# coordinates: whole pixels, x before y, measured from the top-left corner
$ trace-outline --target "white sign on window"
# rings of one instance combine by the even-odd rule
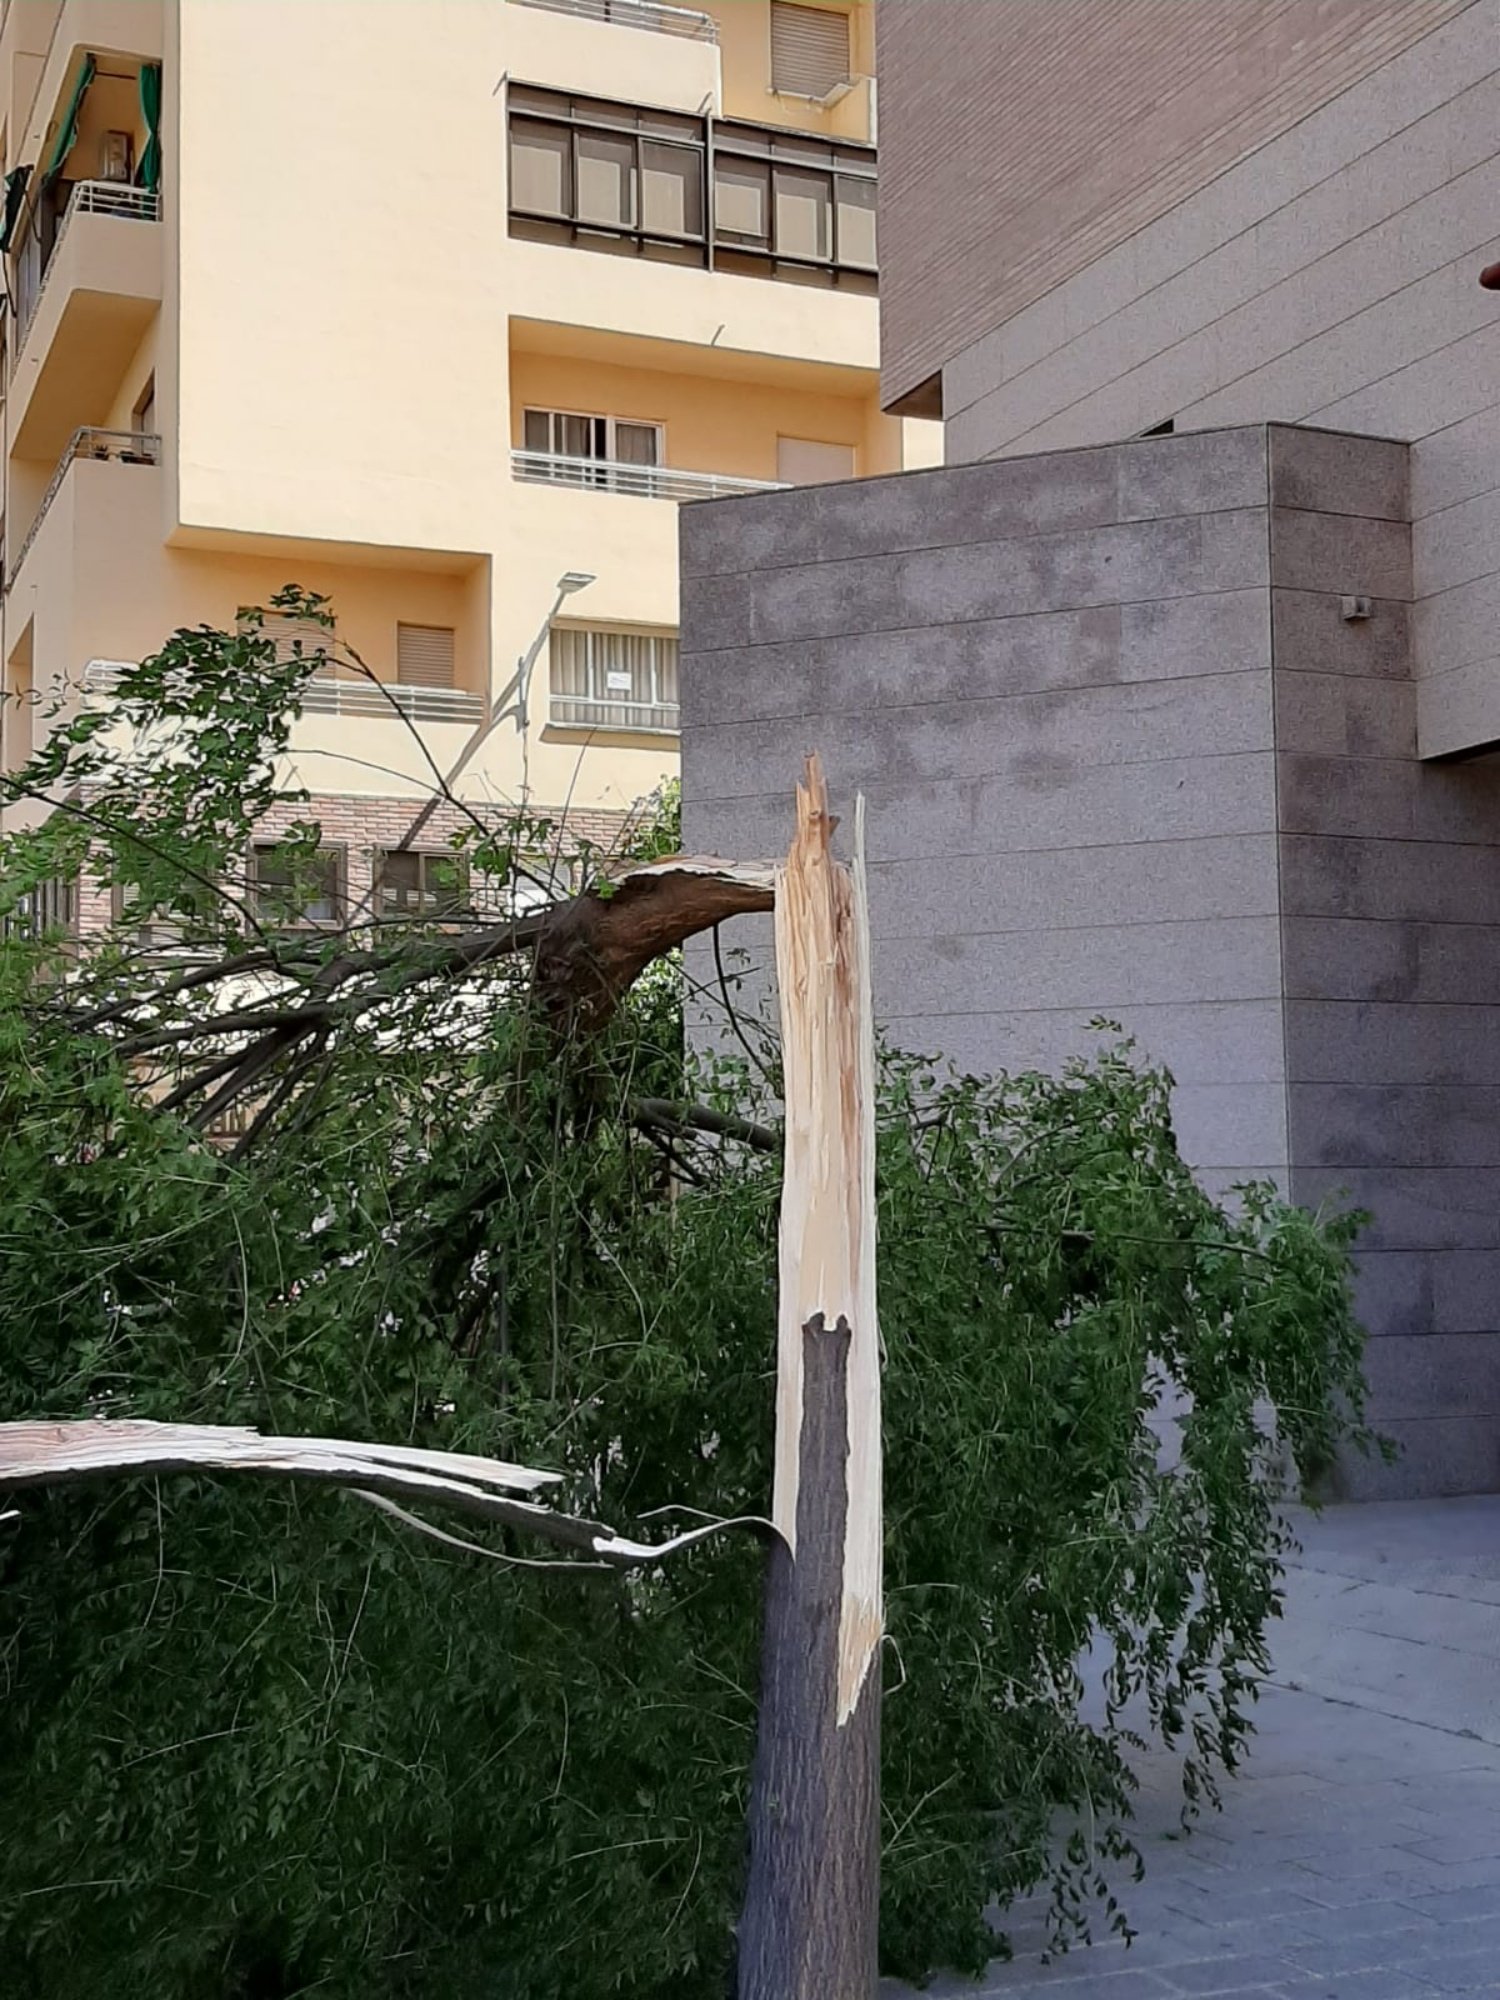
[[[631,672],[610,670],[606,675],[606,687],[609,692],[631,693],[634,684]]]

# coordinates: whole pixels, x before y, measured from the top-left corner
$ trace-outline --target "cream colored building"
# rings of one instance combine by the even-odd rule
[[[7,0],[0,29],[0,148],[8,181],[3,655],[7,692],[107,689],[113,663],[141,658],[179,624],[224,624],[289,581],[329,596],[343,636],[396,691],[392,702],[355,678],[316,684],[295,736],[298,770],[359,874],[430,787],[429,758],[475,799],[563,809],[600,837],[676,766],[677,521],[682,504],[763,484],[865,476],[938,457],[937,426],[883,415],[878,396],[872,11],[866,0],[713,0],[700,11],[614,0]],[[3,704],[6,764],[24,759],[44,708],[17,698]],[[521,731],[516,670],[530,658]]]

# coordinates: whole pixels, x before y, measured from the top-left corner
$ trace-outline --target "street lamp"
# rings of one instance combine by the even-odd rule
[[[450,792],[455,781],[498,725],[514,716],[520,734],[522,762],[521,803],[524,807],[529,797],[529,727],[528,696],[532,671],[550,632],[552,622],[566,599],[596,581],[595,574],[568,570],[557,580],[555,598],[527,651],[519,658],[515,674],[498,695],[487,696],[485,716],[443,781],[444,795]],[[437,806],[438,796],[431,797],[398,844],[403,849],[409,849]],[[504,706],[514,694],[516,698],[512,706]]]
[[[529,695],[532,672],[543,647],[548,641],[552,623],[565,600],[597,580],[593,574],[569,570],[558,579],[555,598],[530,646],[518,662],[516,675],[498,698],[503,703],[514,688],[516,695],[515,706],[492,717],[485,731],[514,714],[520,739],[522,772],[520,801],[524,809],[529,799]]]

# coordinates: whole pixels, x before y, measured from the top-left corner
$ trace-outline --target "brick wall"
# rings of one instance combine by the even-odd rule
[[[421,808],[410,798],[373,798],[327,795],[276,808],[257,829],[268,840],[284,832],[295,821],[317,821],[326,845],[345,848],[345,895],[351,911],[371,907],[375,854],[398,846]],[[617,851],[632,829],[634,814],[591,809],[554,814],[553,851],[565,863],[582,845],[608,854]],[[419,851],[448,852],[453,835],[473,825],[461,807],[444,802],[435,808],[414,844]],[[85,933],[107,926],[111,919],[111,894],[96,881],[87,877],[79,887],[78,928]],[[484,909],[487,899],[482,881],[473,884],[476,907]],[[566,893],[569,878],[565,868],[559,868],[558,893]],[[480,812],[489,824],[495,815]]]
[[[1467,6],[1470,0],[1152,0],[879,0],[881,302],[884,399],[889,404],[914,389],[962,350]]]

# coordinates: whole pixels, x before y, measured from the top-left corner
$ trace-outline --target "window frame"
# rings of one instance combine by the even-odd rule
[[[768,129],[744,125],[737,121],[716,121],[713,155],[715,210],[711,222],[715,252],[830,273],[836,283],[844,276],[876,279],[879,264],[845,259],[842,254],[843,223],[840,193],[844,184],[877,187],[878,179],[874,163],[874,149],[854,147],[851,141],[829,140],[789,132],[784,138]],[[830,251],[823,257],[782,246],[777,197],[778,172],[818,179],[826,184]],[[721,158],[764,169],[767,190],[766,229],[762,240],[721,232],[716,223],[717,169]],[[869,153],[871,165],[866,173],[856,162],[855,153]],[[770,143],[762,147],[758,138],[767,132]]]
[[[263,891],[277,885],[262,883],[258,867],[258,856],[278,852],[285,844],[284,840],[260,839],[251,842],[246,873],[247,899],[255,920],[265,929],[280,933],[297,932],[336,932],[346,925],[349,913],[348,872],[348,848],[346,843],[324,842],[314,851],[317,858],[329,857],[333,865],[332,915],[326,918],[310,916],[305,909],[295,913],[279,914],[264,906],[262,900]]]
[[[706,254],[711,232],[708,165],[709,137],[707,121],[613,101],[583,98],[576,93],[553,92],[522,86],[533,98],[550,97],[556,101],[550,108],[512,96],[507,105],[507,206],[509,219],[568,230],[573,241],[593,234],[633,242],[640,251],[652,243],[676,249],[697,248]],[[632,221],[602,223],[579,216],[579,136],[585,132],[632,143]],[[640,220],[643,210],[643,148],[651,144],[679,150],[694,160],[700,228],[678,232],[649,228]],[[517,122],[567,134],[563,214],[525,207],[515,202],[512,152]],[[621,121],[578,112],[579,102],[622,113]],[[654,117],[697,129],[670,131],[639,122]],[[633,122],[623,123],[623,114],[629,114]]]
[[[547,709],[550,728],[564,731],[652,737],[659,739],[680,737],[680,633],[672,628],[642,629],[622,625],[555,623],[549,636]],[[553,646],[560,639],[590,641],[625,639],[650,642],[653,683],[659,698],[643,701],[632,695],[610,701],[607,688],[599,694],[563,692],[556,684],[561,661]],[[673,714],[674,721],[658,723],[636,719],[612,720],[606,714],[560,713],[564,704],[576,711],[592,707],[603,712],[616,707]],[[671,646],[671,677],[678,690],[674,699],[661,697],[662,646]],[[598,670],[605,675],[611,670],[601,661]]]
[[[878,288],[878,259],[866,261],[844,256],[841,190],[850,184],[873,190],[878,183],[877,148],[856,141],[740,120],[655,113],[647,108],[520,84],[512,87],[507,109],[507,203],[510,234],[545,231],[543,238],[589,247],[611,240],[632,244],[640,255],[693,251],[695,262],[713,270],[723,258],[748,267],[748,274],[775,277],[782,266],[823,274],[833,286]],[[584,222],[578,215],[577,175],[578,133],[591,131],[634,140],[634,219],[629,223]],[[698,158],[701,228],[680,234],[647,228],[641,221],[642,148],[649,143],[680,148]],[[510,150],[518,122],[569,134],[564,214],[528,208],[516,203]],[[819,178],[826,184],[830,249],[824,257],[784,246],[777,220],[776,179],[778,169]],[[767,229],[759,240],[720,231],[716,219],[719,160],[729,159],[764,168],[768,187]],[[697,128],[693,134],[652,130],[653,116]]]
[[[576,462],[596,463],[602,468],[625,463],[644,473],[666,470],[666,422],[662,420],[615,416],[604,412],[575,410],[526,404],[522,409],[521,450],[533,457],[554,457]],[[532,415],[548,419],[549,437],[553,435],[555,419],[570,419],[604,426],[606,453],[596,458],[593,453],[580,454],[557,451],[550,443],[546,451],[538,451],[526,442],[526,419]],[[616,447],[617,431],[620,424],[655,433],[657,456],[652,464],[621,460]]]
[[[375,923],[452,922],[467,918],[472,908],[471,874],[468,856],[451,848],[375,848],[372,854],[371,879],[371,905]],[[386,907],[384,874],[388,862],[396,857],[415,859],[418,869],[416,909],[391,909]],[[424,907],[430,891],[426,879],[428,863],[441,862],[454,868],[456,875],[456,886],[451,907]]]

